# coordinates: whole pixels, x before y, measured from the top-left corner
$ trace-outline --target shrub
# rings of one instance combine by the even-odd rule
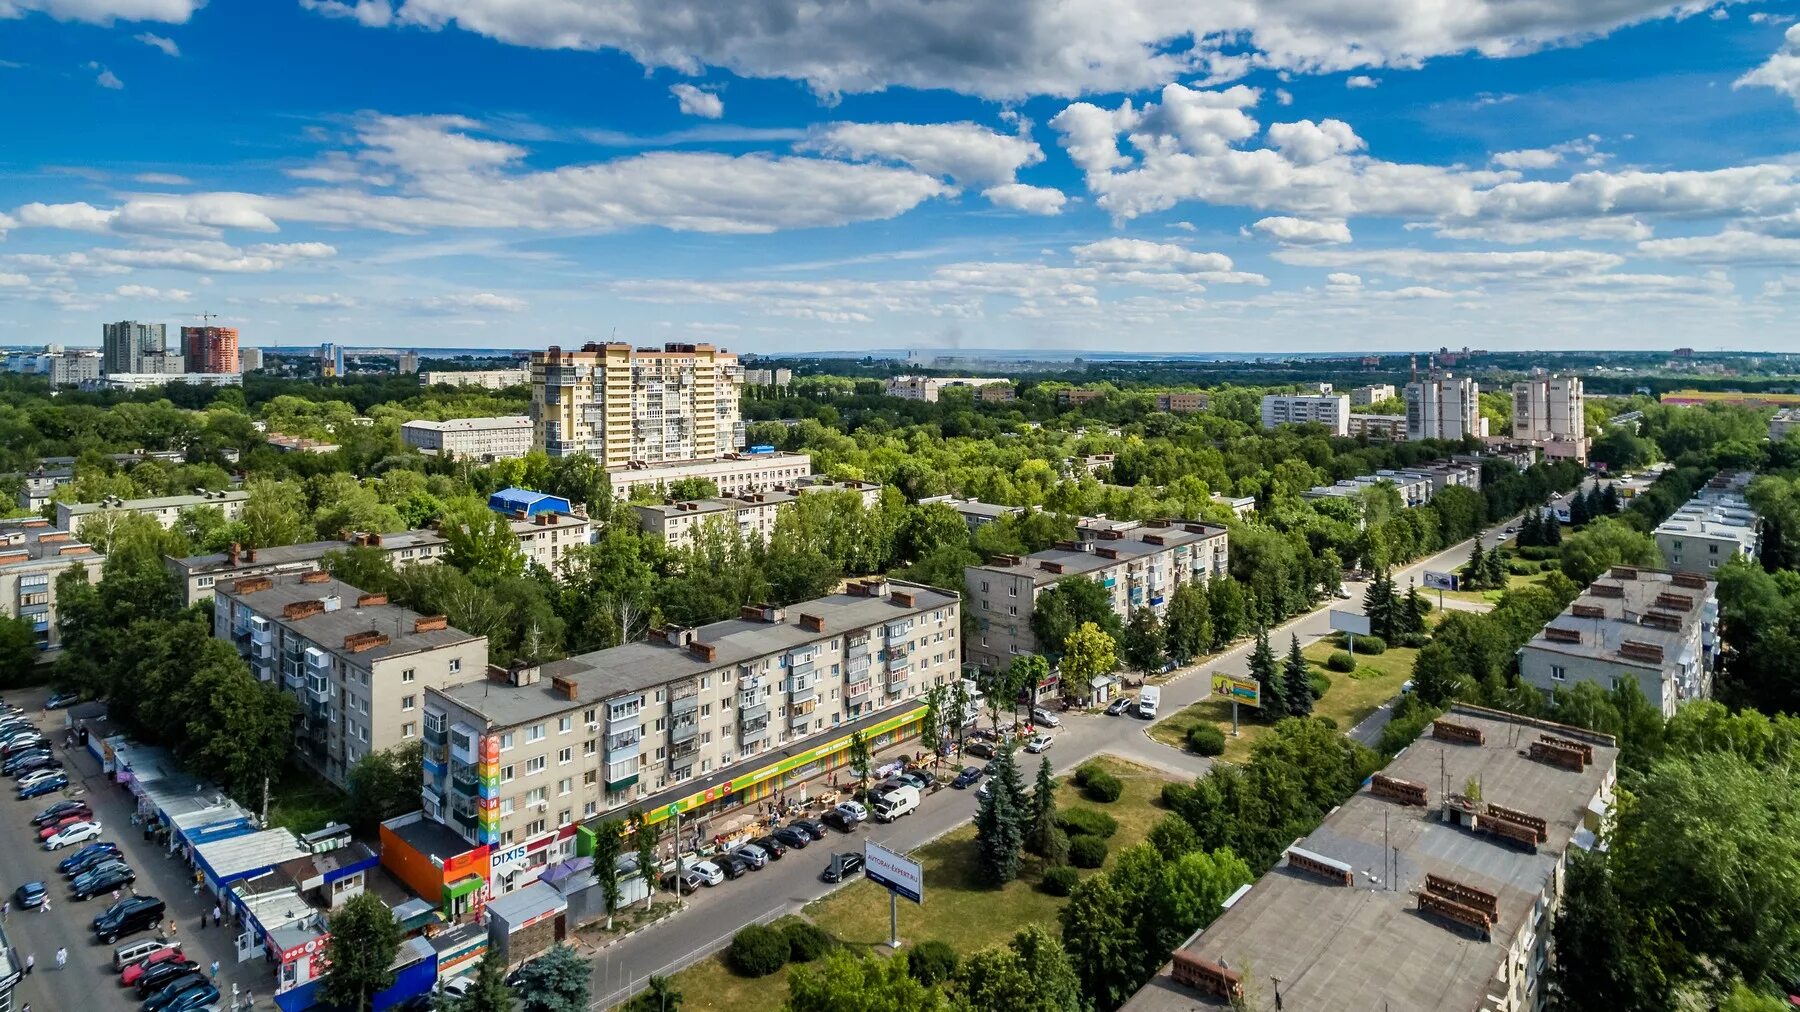
[[[1180,810],[1193,797],[1193,785],[1177,782],[1171,782],[1164,785],[1161,794],[1161,801],[1164,808],[1171,810]],[[1221,742],[1223,736],[1221,731]]]
[[[1103,838],[1085,835],[1075,837],[1070,844],[1070,863],[1079,868],[1100,868],[1104,863],[1108,848]]]
[[[1202,756],[1219,756],[1225,748],[1225,736],[1221,729],[1211,723],[1203,723],[1190,728],[1187,735],[1187,745],[1190,750]],[[1168,803],[1167,788],[1165,788],[1165,804]]]
[[[1086,788],[1091,778],[1097,774],[1102,776],[1107,775],[1105,769],[1095,762],[1087,762],[1076,768],[1073,775],[1073,781],[1076,786]]]
[[[1400,646],[1416,649],[1420,649],[1429,644],[1431,638],[1429,633],[1409,633],[1401,635],[1398,642]]]
[[[1167,860],[1172,860],[1184,854],[1200,849],[1199,839],[1191,825],[1179,815],[1169,812],[1148,833],[1147,843]]]
[[[1324,697],[1331,685],[1329,677],[1313,669],[1309,669],[1307,678],[1310,692],[1315,700]]]
[[[762,977],[773,973],[785,965],[789,958],[790,946],[787,936],[782,931],[762,925],[751,925],[742,929],[733,937],[728,953],[728,963],[736,973],[751,977]]]
[[[1048,869],[1042,876],[1041,886],[1045,892],[1053,896],[1068,897],[1079,880],[1079,873],[1074,867],[1059,866]],[[1100,843],[1102,860],[1104,857],[1105,845]]]
[[[1354,657],[1346,651],[1334,651],[1328,656],[1327,667],[1332,671],[1342,673],[1349,673],[1354,671],[1355,667]]]
[[[1523,559],[1545,561],[1557,559],[1560,554],[1560,549],[1556,547],[1540,546],[1524,546],[1516,549],[1516,554]]]
[[[1096,769],[1089,774],[1083,787],[1085,796],[1091,800],[1102,803],[1110,803],[1117,800],[1123,792],[1123,785],[1119,778],[1104,770]]]
[[[1067,864],[1070,841],[1069,834],[1062,830],[1053,826],[1042,850],[1042,856],[1046,864],[1052,867]]]
[[[1384,653],[1388,647],[1387,643],[1382,637],[1373,635],[1360,635],[1355,638],[1355,648],[1358,653],[1372,656]]]
[[[1515,560],[1507,564],[1508,572],[1517,575],[1532,575],[1541,571],[1541,563],[1533,560]]]
[[[832,937],[817,925],[804,921],[793,921],[785,926],[784,932],[789,946],[789,961],[797,963],[810,962],[825,954],[832,946]]]
[[[1334,718],[1327,716],[1315,716],[1311,718],[1317,721],[1326,727],[1332,730],[1336,730],[1339,726]]]
[[[958,964],[958,957],[953,947],[946,942],[936,939],[930,939],[916,945],[907,954],[908,971],[913,978],[929,986],[947,980],[954,975]]]
[[[1073,846],[1075,841],[1084,835],[1104,839],[1110,837],[1118,830],[1117,821],[1109,815],[1094,809],[1074,807],[1057,813],[1056,825],[1071,836],[1071,859],[1073,859]]]

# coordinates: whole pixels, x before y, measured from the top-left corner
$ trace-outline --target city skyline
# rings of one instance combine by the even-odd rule
[[[1026,5],[1001,17],[976,3],[933,4],[931,20],[902,0],[783,22],[743,11],[626,4],[610,19],[579,3],[540,16],[499,0],[303,0],[253,5],[231,0],[19,0],[1,5],[0,80],[35,101],[11,104],[0,123],[21,143],[0,172],[0,344],[93,344],[101,321],[132,319],[192,326],[208,311],[254,346],[321,344],[520,349],[598,341],[709,341],[745,354],[919,347],[1167,352],[1491,349],[1793,348],[1800,307],[1800,26],[1773,6],[1619,1],[1601,7],[1504,14],[1466,0],[1429,19],[1398,0],[1349,23],[1316,3],[1181,13],[1144,3],[1132,19],[1104,4]]]

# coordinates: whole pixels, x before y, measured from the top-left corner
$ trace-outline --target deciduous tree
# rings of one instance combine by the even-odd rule
[[[321,985],[321,996],[327,1001],[355,1012],[368,1012],[372,1007],[375,994],[392,985],[395,979],[392,966],[402,939],[402,932],[390,909],[371,891],[353,897],[338,908],[329,919],[325,956],[330,968]]]

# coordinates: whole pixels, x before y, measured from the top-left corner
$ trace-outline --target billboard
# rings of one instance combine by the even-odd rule
[[[1334,609],[1329,612],[1330,629],[1357,635],[1371,635],[1370,621],[1366,615]]]
[[[915,903],[922,903],[923,891],[923,876],[920,864],[904,856],[872,842],[865,842],[864,867],[866,877],[890,891]]]
[[[1251,678],[1219,673],[1214,673],[1211,677],[1213,695],[1238,703],[1260,708],[1260,683]]]
[[[1425,571],[1423,575],[1424,586],[1431,589],[1452,590],[1458,590],[1458,576],[1454,573],[1430,571]]]

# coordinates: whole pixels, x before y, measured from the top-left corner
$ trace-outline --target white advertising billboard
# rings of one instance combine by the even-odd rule
[[[1458,590],[1458,578],[1456,574],[1436,571],[1427,571],[1423,574],[1424,586],[1431,589]]]
[[[1366,636],[1371,634],[1371,628],[1369,620],[1366,615],[1334,609],[1329,612],[1330,626],[1331,630]]]
[[[864,867],[866,877],[896,894],[916,903],[922,903],[923,893],[923,881],[922,868],[917,862],[872,842],[865,842]]]

